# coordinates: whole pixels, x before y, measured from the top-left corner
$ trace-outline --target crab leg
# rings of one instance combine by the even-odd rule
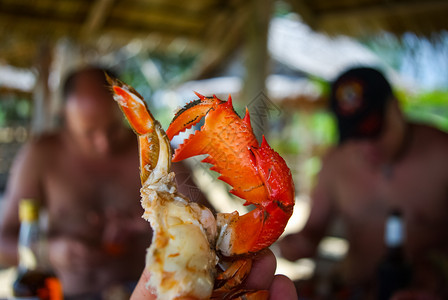
[[[169,142],[159,122],[155,120],[145,103],[141,95],[131,87],[115,79],[107,78],[112,87],[114,94],[114,98],[118,103],[134,131],[138,135],[140,158],[140,173],[142,184],[146,181],[150,173],[157,167],[159,172],[169,173],[171,162],[171,150]]]

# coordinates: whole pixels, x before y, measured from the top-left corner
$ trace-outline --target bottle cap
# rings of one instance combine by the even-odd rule
[[[35,200],[31,199],[27,198],[29,199],[23,199],[20,201],[19,208],[19,215],[20,221],[24,221],[31,222],[38,220],[39,214],[39,209],[37,204]]]

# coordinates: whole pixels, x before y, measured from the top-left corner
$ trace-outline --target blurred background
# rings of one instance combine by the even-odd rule
[[[448,131],[448,1],[432,0],[294,0],[286,1],[156,0],[0,0],[0,204],[12,161],[21,145],[32,136],[57,129],[60,124],[61,93],[59,85],[68,71],[84,64],[98,64],[112,68],[122,80],[130,84],[143,95],[153,113],[166,129],[176,108],[196,98],[193,90],[208,96],[214,94],[225,99],[231,93],[237,112],[243,115],[245,105],[249,108],[257,137],[264,133],[272,147],[284,157],[293,173],[296,189],[296,203],[295,214],[288,225],[287,232],[295,231],[303,225],[308,213],[308,196],[320,167],[320,157],[337,138],[333,119],[326,109],[329,82],[344,69],[358,64],[375,66],[384,71],[392,81],[405,112],[413,120],[429,123]],[[287,274],[293,279],[304,278],[327,267],[342,257],[348,248],[335,222],[333,233],[321,243],[319,259],[313,260],[303,259],[291,264],[280,258],[278,272]],[[194,179],[219,211],[244,211],[241,200],[230,196],[228,186],[217,180],[217,174],[210,171],[196,159],[188,161],[194,169]]]

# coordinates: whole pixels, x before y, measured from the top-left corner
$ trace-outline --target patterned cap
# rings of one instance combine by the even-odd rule
[[[348,70],[339,76],[332,85],[330,97],[330,108],[334,113],[338,121],[339,139],[340,144],[348,139],[352,139],[373,138],[379,135],[383,127],[385,107],[393,94],[390,84],[380,72],[374,69],[365,67],[361,67]]]

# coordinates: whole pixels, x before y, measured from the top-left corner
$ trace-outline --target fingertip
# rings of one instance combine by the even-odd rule
[[[246,281],[246,287],[249,289],[258,289],[256,290],[268,289],[272,282],[273,281],[276,268],[276,259],[273,253],[268,248],[253,257],[253,264],[252,269]]]
[[[276,275],[273,280],[270,290],[270,300],[294,300],[298,299],[298,296],[297,291],[292,281],[287,277],[283,275]]]

